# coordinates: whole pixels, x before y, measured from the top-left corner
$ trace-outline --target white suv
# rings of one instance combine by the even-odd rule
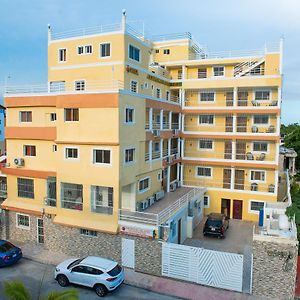
[[[55,278],[61,286],[65,287],[70,283],[81,285],[93,288],[98,296],[101,297],[105,296],[108,291],[112,291],[122,284],[124,280],[124,272],[121,266],[119,266],[117,262],[99,257],[93,256],[89,256],[81,259],[69,259],[63,262],[56,266],[55,271]]]

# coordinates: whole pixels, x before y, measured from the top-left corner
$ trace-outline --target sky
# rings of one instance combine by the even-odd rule
[[[160,34],[190,32],[198,43],[205,46],[211,51],[236,50],[249,50],[262,48],[265,42],[279,42],[280,37],[284,37],[284,46],[283,69],[284,75],[282,115],[282,123],[286,124],[300,122],[300,50],[300,0],[184,0],[160,0],[144,1],[128,0],[124,1],[116,0],[105,1],[95,0],[32,0],[28,1],[20,0],[0,0],[0,91],[6,82],[10,85],[25,84],[38,84],[47,82],[47,25],[51,24],[54,33],[68,30],[120,22],[122,9],[126,9],[128,21],[144,21],[146,31],[152,34]]]

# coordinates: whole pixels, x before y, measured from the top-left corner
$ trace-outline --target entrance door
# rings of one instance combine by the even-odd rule
[[[237,141],[236,144],[236,159],[239,160],[245,160],[246,158],[246,142],[241,141]]]
[[[179,219],[178,222],[178,244],[182,243],[181,242],[181,219]]]
[[[44,224],[43,219],[39,218],[37,220],[37,239],[38,243],[43,244],[44,242]]]
[[[241,200],[233,200],[233,218],[236,219],[242,219],[242,215],[243,201]]]
[[[224,150],[225,148],[224,153],[224,159],[232,159],[232,141],[225,141]]]
[[[230,189],[231,185],[231,169],[223,169],[223,188],[228,189]]]
[[[124,267],[133,268],[134,270],[135,262],[135,240],[131,239],[122,238],[122,264]]]
[[[234,188],[240,190],[244,190],[244,170],[235,170],[235,183]]]
[[[231,116],[226,116],[225,123],[225,132],[233,132],[233,117]]]
[[[223,199],[222,197],[221,202],[221,213],[225,214],[229,219],[230,217],[230,199]]]

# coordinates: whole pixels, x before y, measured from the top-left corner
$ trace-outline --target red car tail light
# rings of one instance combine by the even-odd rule
[[[105,280],[111,282],[117,279],[117,277],[113,277],[112,278],[108,278]]]

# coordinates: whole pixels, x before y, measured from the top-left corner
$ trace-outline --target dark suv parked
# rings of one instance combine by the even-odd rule
[[[208,216],[203,229],[203,234],[204,236],[209,235],[214,235],[219,237],[220,238],[224,238],[225,236],[225,231],[228,229],[229,225],[229,218],[223,214],[219,213],[212,213],[208,215]]]

